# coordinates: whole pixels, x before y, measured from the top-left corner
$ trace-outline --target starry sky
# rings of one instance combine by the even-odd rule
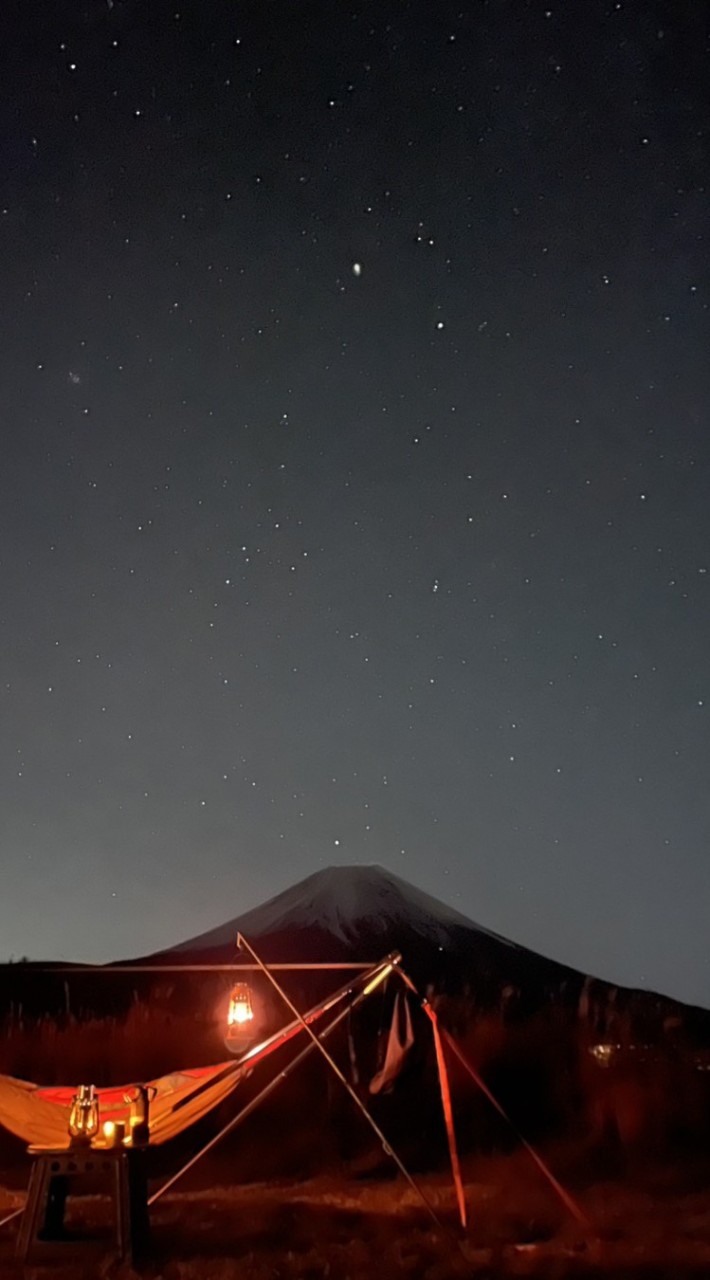
[[[706,8],[694,1],[333,0],[43,0],[7,5],[0,116],[0,414],[0,763],[0,955],[102,960],[154,950],[217,924],[330,863],[378,862],[516,941],[598,975],[708,1004],[710,591],[709,39]]]

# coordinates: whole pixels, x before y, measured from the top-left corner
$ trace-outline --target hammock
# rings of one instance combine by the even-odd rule
[[[151,1143],[163,1144],[206,1114],[232,1092],[243,1076],[233,1063],[172,1073],[149,1082]],[[14,1134],[33,1146],[59,1148],[68,1146],[68,1126],[72,1100],[77,1090],[75,1086],[43,1088],[32,1083],[0,1075],[0,1122]],[[124,1095],[133,1091],[133,1084],[98,1090],[100,1122],[123,1122],[127,1127],[131,1108]]]
[[[303,1021],[296,1019],[266,1040],[250,1049],[238,1059],[209,1066],[177,1071],[148,1082],[150,1102],[150,1143],[159,1145],[177,1136],[220,1104],[252,1070],[254,1066],[303,1031]],[[69,1145],[68,1125],[72,1101],[77,1091],[77,1086],[46,1087],[0,1074],[0,1123],[16,1136],[35,1147],[64,1148]],[[136,1088],[134,1083],[97,1090],[100,1122],[123,1122],[127,1128],[131,1105],[124,1098]],[[302,1016],[309,1026],[359,988],[372,971],[335,992]]]

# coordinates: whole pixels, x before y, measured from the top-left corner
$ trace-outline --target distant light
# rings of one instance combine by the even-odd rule
[[[599,1065],[606,1067],[610,1065],[613,1057],[620,1048],[619,1044],[607,1043],[599,1043],[590,1047],[589,1052]]]
[[[362,267],[361,263],[357,261],[353,263],[352,268],[353,274],[357,277],[361,276],[362,272]]]

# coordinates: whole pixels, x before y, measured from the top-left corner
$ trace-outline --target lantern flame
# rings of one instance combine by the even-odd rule
[[[240,983],[235,985],[231,992],[227,1022],[229,1028],[243,1026],[254,1020],[254,1014],[251,999],[251,993],[249,987],[246,983]]]

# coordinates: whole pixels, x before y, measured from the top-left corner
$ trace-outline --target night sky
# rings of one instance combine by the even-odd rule
[[[36,0],[3,8],[0,235],[2,465],[0,469],[0,956],[102,960],[154,950],[217,924],[329,863],[379,862],[515,941],[601,976],[709,1004],[710,722],[710,122],[708,8],[697,1],[486,0],[312,0]]]

